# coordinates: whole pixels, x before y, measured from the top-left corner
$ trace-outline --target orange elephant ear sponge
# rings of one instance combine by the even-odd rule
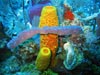
[[[41,28],[45,26],[51,27],[56,26],[58,26],[59,22],[58,24],[58,18],[57,14],[56,9],[54,6],[45,6],[42,10],[40,20],[39,27]],[[51,51],[52,55],[51,60],[51,66],[54,66],[54,62],[56,54],[56,53],[58,46],[58,35],[54,34],[52,34],[42,35],[41,33],[40,38],[40,48],[44,47],[48,47]]]

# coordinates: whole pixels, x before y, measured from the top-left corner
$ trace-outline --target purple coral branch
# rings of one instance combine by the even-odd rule
[[[12,48],[14,48],[24,41],[30,38],[36,34],[40,33],[41,34],[49,34],[50,33],[60,35],[64,35],[75,34],[79,34],[83,33],[83,32],[80,26],[61,26],[57,27],[51,27],[37,28],[33,28],[29,30],[26,30],[22,32],[19,34],[17,34],[19,35],[14,38],[9,42],[8,41],[7,47],[11,49]]]

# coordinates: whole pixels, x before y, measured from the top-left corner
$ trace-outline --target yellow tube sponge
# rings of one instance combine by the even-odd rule
[[[46,47],[42,47],[44,48],[41,48],[36,60],[35,64],[36,64],[37,69],[42,71],[46,69],[49,65],[50,61],[51,53],[50,49]]]
[[[45,6],[42,10],[40,20],[39,27],[41,28],[45,26],[49,26],[50,27],[54,26],[58,26],[58,18],[56,10],[57,9],[53,6]],[[55,58],[58,45],[58,35],[54,34],[50,34],[44,35],[41,34],[40,39],[40,48],[44,47],[48,47],[51,51],[52,52],[51,65],[52,67],[55,66],[54,63]]]

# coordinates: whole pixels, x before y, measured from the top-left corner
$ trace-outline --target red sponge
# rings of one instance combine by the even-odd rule
[[[65,11],[64,15],[64,19],[67,20],[74,20],[74,13],[73,15],[72,11],[68,10],[66,11]]]

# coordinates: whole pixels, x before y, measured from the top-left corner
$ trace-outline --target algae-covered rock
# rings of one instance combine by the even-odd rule
[[[94,73],[94,75],[100,75],[100,66],[98,66],[94,64],[92,65],[92,69]]]
[[[9,74],[14,73],[20,70],[20,62],[15,56],[11,56],[11,57],[6,60],[7,61],[2,62],[2,64],[0,68],[1,73],[3,73],[5,75],[11,73]]]
[[[32,63],[28,63],[30,64],[26,64],[21,67],[21,73],[20,71],[21,74],[20,75],[23,73],[27,73],[25,72],[30,73],[27,75],[40,75],[41,72],[37,70],[34,64]]]
[[[59,74],[54,72],[50,69],[48,69],[48,70],[43,72],[41,75],[57,75]]]

